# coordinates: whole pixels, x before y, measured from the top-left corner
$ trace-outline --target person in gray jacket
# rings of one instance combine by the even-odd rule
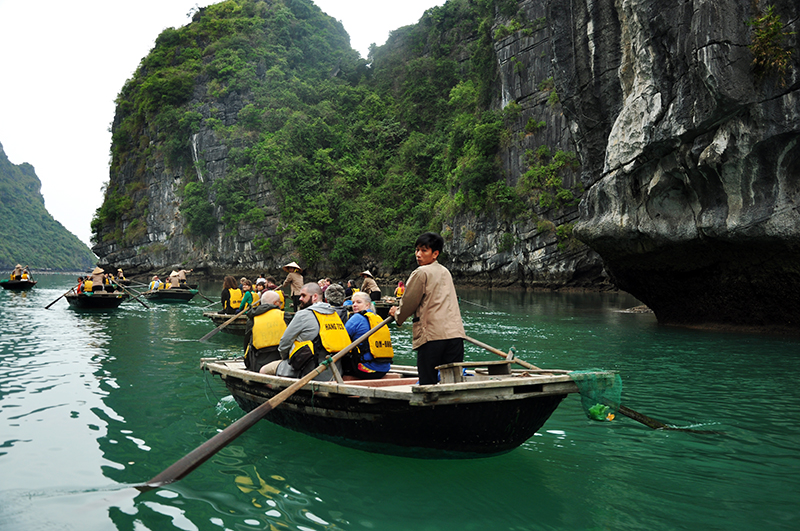
[[[314,369],[327,354],[334,354],[349,344],[350,340],[343,323],[332,306],[323,300],[323,291],[317,283],[308,283],[303,285],[299,295],[300,309],[294,316],[282,336],[278,346],[281,361],[270,363],[262,369],[262,373],[290,377],[301,377]],[[300,353],[297,347],[304,342],[314,342],[313,357],[308,363],[300,365],[297,357]],[[326,338],[321,337],[320,319],[329,319],[334,326],[322,331]],[[334,377],[329,368],[314,378],[318,380],[329,380]],[[323,345],[336,345],[334,349],[326,350]]]

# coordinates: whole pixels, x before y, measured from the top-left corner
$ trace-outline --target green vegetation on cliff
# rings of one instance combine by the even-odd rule
[[[418,24],[394,30],[385,46],[373,48],[367,61],[357,56],[342,25],[321,12],[310,0],[228,0],[199,10],[187,27],[165,30],[118,97],[112,148],[112,179],[91,226],[96,240],[132,244],[138,235],[125,220],[144,219],[149,207],[143,185],[147,173],[160,163],[182,172],[181,210],[186,234],[201,241],[216,230],[237,231],[243,222],[257,227],[267,216],[252,192],[265,184],[276,194],[284,241],[257,240],[256,246],[266,253],[295,248],[308,265],[324,258],[341,265],[357,264],[367,255],[397,267],[409,266],[408,244],[422,230],[440,230],[443,223],[459,212],[501,211],[512,217],[528,204],[537,204],[540,187],[558,181],[529,179],[525,188],[508,188],[498,157],[499,148],[510,136],[508,113],[488,109],[497,77],[491,29],[496,7],[512,12],[517,2],[486,0],[454,0],[426,12]],[[197,178],[206,168],[193,164],[191,135],[209,129],[229,148],[226,175],[212,181]],[[233,101],[241,101],[235,118],[219,110],[222,101],[229,110]],[[126,183],[113,175],[133,175]]]
[[[95,261],[95,257],[88,247],[53,218],[45,209],[44,200],[40,192],[41,183],[30,164],[25,163],[18,165],[10,163],[0,143],[0,272],[10,269],[16,264],[29,265],[35,274],[36,270],[47,269],[81,271],[91,267]]]

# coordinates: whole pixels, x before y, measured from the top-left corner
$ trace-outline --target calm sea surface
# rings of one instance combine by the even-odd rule
[[[63,298],[48,310],[42,309],[73,285],[73,276],[39,276],[39,284],[28,293],[0,291],[0,530],[391,530],[709,530],[800,529],[800,339],[687,330],[657,326],[653,315],[619,313],[640,303],[626,294],[517,293],[459,290],[467,334],[504,351],[515,346],[519,356],[541,367],[567,369],[617,369],[623,378],[623,404],[671,425],[718,431],[712,434],[652,430],[623,416],[602,423],[586,420],[576,395],[568,396],[541,431],[519,448],[502,456],[470,460],[423,460],[372,454],[322,441],[262,421],[184,479],[165,488],[142,493],[130,486],[146,481],[243,415],[220,381],[199,370],[199,358],[241,354],[241,338],[220,332],[206,344],[196,341],[214,327],[201,313],[208,302],[198,296],[189,304],[124,303],[116,312],[74,312]],[[391,327],[399,363],[414,364],[409,327]],[[468,345],[467,359],[497,359],[494,355]],[[217,301],[221,285],[202,285],[202,292]]]

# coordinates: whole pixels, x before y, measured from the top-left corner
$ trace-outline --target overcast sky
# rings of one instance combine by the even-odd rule
[[[183,26],[191,20],[187,16],[195,6],[203,7],[217,2],[190,0],[77,0],[70,2],[51,0],[0,0],[0,143],[12,164],[31,163],[41,181],[46,209],[67,229],[89,245],[91,217],[102,202],[102,185],[108,181],[110,137],[109,128],[114,116],[114,100],[125,81],[130,78],[141,60],[151,49],[159,33],[165,28]],[[326,13],[342,22],[351,39],[351,45],[365,58],[371,43],[383,44],[391,30],[417,22],[427,8],[444,4],[443,0],[315,0],[316,4]]]

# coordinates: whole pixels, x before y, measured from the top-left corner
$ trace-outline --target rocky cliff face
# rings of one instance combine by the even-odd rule
[[[275,271],[296,257],[290,244],[285,244],[292,235],[281,231],[276,199],[265,180],[255,180],[249,196],[266,212],[266,219],[257,225],[241,223],[234,231],[219,224],[206,241],[187,236],[185,223],[180,211],[182,189],[187,178],[187,166],[166,164],[163,159],[148,157],[141,148],[112,175],[112,180],[120,190],[127,190],[134,204],[147,203],[143,220],[123,213],[123,234],[105,234],[94,248],[103,264],[123,267],[130,275],[187,266],[216,277],[240,271]],[[448,264],[459,281],[495,286],[545,287],[607,285],[600,259],[590,248],[556,231],[561,227],[570,227],[578,218],[577,205],[556,208],[526,207],[525,212],[514,220],[500,215],[483,217],[463,213],[441,230],[448,236]],[[546,145],[553,151],[576,152],[561,106],[553,98],[550,28],[545,19],[545,4],[540,1],[526,0],[518,3],[518,14],[512,17],[498,13],[493,30],[514,24],[514,19],[524,21],[523,26],[494,41],[498,73],[492,107],[498,111],[513,103],[521,108],[511,127],[510,140],[500,152],[509,187],[514,185],[527,169],[526,152]],[[190,143],[197,179],[210,185],[222,179],[237,164],[232,158],[237,147],[213,132],[216,121],[227,127],[237,122],[241,110],[248,104],[247,95],[234,92],[210,105],[209,87],[198,83],[188,105],[202,115],[200,131],[184,141]],[[308,274],[312,276],[337,276],[336,264],[321,262]],[[579,182],[580,172],[565,171],[563,187],[572,188]],[[268,255],[256,249],[255,238],[270,239],[273,251]],[[364,263],[364,268],[381,271],[378,263]],[[215,205],[214,217],[221,220],[223,212]],[[466,54],[461,60],[470,61]]]
[[[238,231],[227,230],[220,224],[208,239],[199,242],[185,234],[185,224],[180,212],[181,199],[178,194],[186,174],[185,166],[170,167],[160,158],[153,164],[143,161],[145,155],[141,153],[124,164],[120,172],[112,176],[124,188],[134,186],[137,191],[131,194],[133,202],[146,201],[148,206],[144,225],[147,230],[131,242],[112,238],[94,245],[93,251],[101,258],[101,264],[121,267],[131,275],[176,268],[182,266],[194,268],[196,273],[219,277],[234,271],[255,270],[263,271],[279,269],[288,259],[278,253],[267,260],[253,248],[256,237],[278,237],[277,228],[280,221],[271,191],[266,184],[252,191],[254,200],[264,207],[267,217],[259,228],[243,223]],[[205,125],[188,140],[200,182],[213,183],[224,177],[229,168],[229,152],[236,144],[230,145],[219,138],[211,127]],[[206,104],[198,106],[204,125],[208,119],[220,120],[225,127],[234,124],[246,102],[235,92],[213,105]],[[193,103],[200,103],[205,99],[207,86],[199,85],[194,92]],[[126,229],[137,219],[124,219]],[[135,185],[144,174],[145,186]],[[222,217],[218,210],[214,215],[217,220]],[[139,169],[147,164],[146,172]]]
[[[800,199],[800,56],[797,35],[800,30],[800,4],[791,0],[772,2],[781,27],[783,49],[792,51],[784,78],[774,71],[760,73],[753,68],[753,27],[746,22],[764,15],[766,6],[748,0],[678,1],[646,0],[593,3],[552,0],[548,3],[548,19],[552,24],[557,88],[579,146],[587,190],[575,233],[600,254],[615,284],[649,305],[662,323],[755,325],[800,328],[800,228],[797,204]]]
[[[481,285],[547,288],[572,287],[602,287],[608,285],[600,257],[588,247],[573,240],[558,239],[555,227],[572,225],[579,219],[578,206],[566,206],[561,208],[533,208],[513,221],[499,216],[477,217],[473,215],[460,215],[452,222],[453,239],[448,249],[451,260],[449,264],[455,279]],[[530,166],[525,153],[546,145],[553,151],[576,152],[576,148],[561,106],[553,96],[552,78],[553,74],[550,26],[547,22],[546,3],[536,0],[518,1],[518,13],[523,15],[526,27],[494,42],[499,74],[493,107],[502,109],[513,103],[520,105],[520,113],[511,125],[511,140],[500,152],[508,185],[513,187]],[[572,188],[579,182],[580,172],[564,172],[564,187]],[[498,13],[493,29],[513,24],[513,20]],[[540,124],[534,130],[529,123]]]

